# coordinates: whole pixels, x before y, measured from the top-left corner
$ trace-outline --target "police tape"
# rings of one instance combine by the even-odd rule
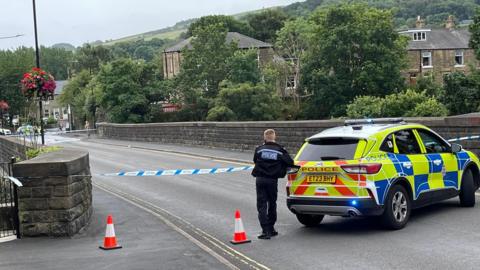
[[[147,171],[141,171],[123,172],[115,173],[101,174],[101,176],[109,176],[107,177],[117,176],[121,177],[128,176],[134,177],[153,176],[167,176],[190,175],[199,175],[214,174],[231,173],[235,172],[248,171],[253,169],[253,166],[245,166],[243,167],[216,168],[206,169],[185,169],[169,170]]]
[[[474,136],[469,136],[461,137],[450,139],[449,138],[448,142],[456,142],[470,140],[475,140],[480,139],[480,135],[476,135]]]

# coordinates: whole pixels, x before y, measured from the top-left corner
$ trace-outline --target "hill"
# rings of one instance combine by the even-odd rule
[[[460,1],[456,0],[365,0],[364,2],[372,6],[383,9],[390,9],[394,11],[396,28],[403,29],[413,27],[417,16],[421,16],[426,19],[427,24],[434,26],[442,26],[449,15],[454,15],[459,25],[463,22],[472,19],[476,9],[480,6],[478,0],[464,0]],[[189,19],[178,23],[173,26],[161,29],[119,39],[106,41],[103,45],[112,45],[116,43],[129,41],[142,40],[148,41],[155,38],[162,39],[178,39],[187,30],[189,25],[198,19]],[[300,2],[294,3],[284,7],[281,7],[290,17],[307,16],[317,8],[344,3],[353,2],[350,0],[308,0]],[[233,15],[234,18],[242,20],[249,15],[262,11],[256,10]]]

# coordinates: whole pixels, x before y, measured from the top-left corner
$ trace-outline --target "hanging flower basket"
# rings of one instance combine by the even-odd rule
[[[5,112],[9,109],[9,105],[6,101],[2,100],[0,100],[0,112]]]
[[[23,78],[21,81],[23,95],[29,99],[39,99],[44,100],[53,99],[54,93],[55,87],[56,89],[56,84],[53,76],[39,68],[34,68],[29,72],[24,74]]]

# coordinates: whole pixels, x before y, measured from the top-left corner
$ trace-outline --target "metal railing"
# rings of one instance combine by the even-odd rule
[[[13,237],[20,238],[21,236],[19,226],[18,203],[18,187],[22,187],[22,183],[13,177],[13,164],[15,159],[11,158],[13,159],[9,162],[0,162],[0,241],[4,238],[9,238]]]

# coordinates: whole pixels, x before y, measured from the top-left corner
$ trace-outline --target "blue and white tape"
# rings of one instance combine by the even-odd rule
[[[480,139],[480,135],[476,135],[474,136],[468,136],[456,138],[451,139],[447,140],[450,142],[454,142],[470,140],[475,140]]]
[[[127,176],[131,177],[154,176],[167,176],[190,175],[199,175],[214,174],[229,173],[245,171],[252,170],[254,166],[246,166],[244,167],[234,167],[222,168],[200,169],[186,169],[168,170],[146,171],[141,171],[123,172],[106,174],[102,174],[102,176],[118,176],[122,177]]]

